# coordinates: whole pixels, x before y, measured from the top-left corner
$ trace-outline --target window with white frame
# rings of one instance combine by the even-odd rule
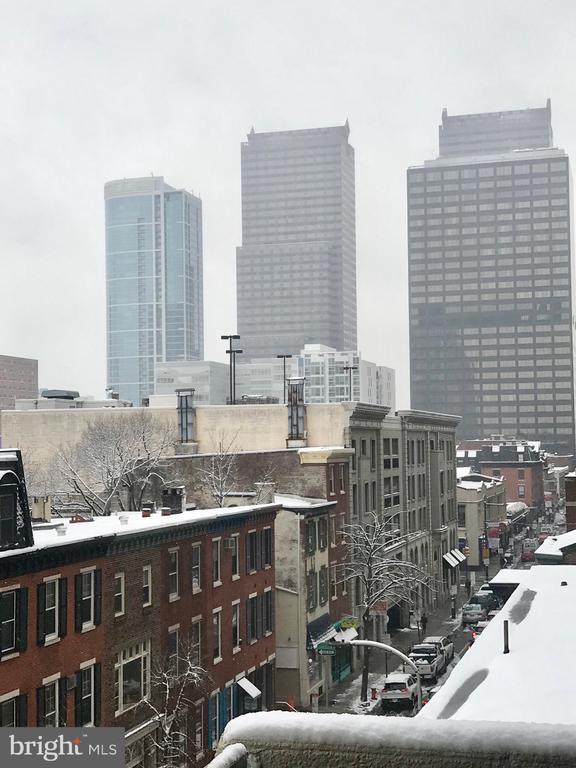
[[[152,603],[152,568],[150,564],[142,567],[142,603],[143,607],[149,607]]]
[[[273,536],[272,529],[269,527],[264,528],[262,533],[263,539],[262,547],[263,549],[263,564],[264,568],[271,567],[273,563]]]
[[[195,739],[194,737],[196,753],[202,753],[204,749],[204,709],[202,704],[196,706],[195,713],[194,725]]]
[[[125,611],[125,576],[124,572],[119,572],[114,575],[114,615],[115,617],[123,615]]]
[[[213,657],[214,663],[222,659],[222,642],[221,631],[222,609],[218,608],[213,610]]]
[[[0,698],[0,727],[25,727],[27,724],[27,694],[19,694],[17,690],[14,695],[10,694]]]
[[[19,588],[0,591],[0,657],[27,649],[27,607],[28,601],[26,588]]]
[[[235,717],[234,694],[234,685],[229,685],[226,689],[226,708],[227,722],[229,722]]]
[[[233,534],[231,538],[232,542],[231,560],[231,564],[232,578],[235,579],[240,577],[239,568],[239,534]]]
[[[212,540],[212,569],[213,583],[215,586],[221,584],[221,539],[220,538]]]
[[[331,547],[336,546],[336,520],[335,515],[330,515],[330,543]]]
[[[210,698],[210,722],[209,726],[210,740],[210,748],[215,750],[219,736],[219,697],[218,693],[213,693]]]
[[[150,641],[149,640],[127,647],[116,656],[115,669],[115,711],[117,716],[148,698],[150,690]]]
[[[80,612],[81,627],[86,628],[95,624],[95,570],[90,570],[81,574]]]
[[[202,619],[199,617],[192,620],[191,631],[191,638],[190,642],[191,648],[191,658],[194,665],[199,667],[202,666]]]
[[[170,549],[168,555],[169,555],[168,566],[168,579],[169,599],[172,600],[178,597],[179,593],[179,554],[178,549]]]
[[[337,586],[338,582],[337,577],[337,565],[330,565],[330,595],[333,600],[337,598]]]
[[[178,675],[179,638],[179,631],[178,627],[173,627],[168,631],[167,650],[167,660],[169,673],[174,676]]]
[[[232,643],[233,649],[238,649],[240,645],[240,601],[238,600],[232,604]]]
[[[80,670],[77,674],[77,679],[76,726],[95,725],[95,667],[92,665]]]
[[[263,597],[263,628],[264,634],[272,633],[274,629],[274,617],[273,619],[274,611],[273,603],[274,599],[274,594],[271,588],[265,590]]]
[[[66,716],[65,707],[65,694],[66,696],[65,680],[60,679],[56,679],[44,684],[37,692],[37,723],[39,727],[57,727],[65,725]]]
[[[196,543],[192,545],[191,558],[192,586],[193,593],[201,591],[201,543]]]

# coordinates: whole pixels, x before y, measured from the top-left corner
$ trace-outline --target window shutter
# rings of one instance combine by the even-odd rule
[[[59,591],[59,611],[58,615],[59,621],[59,637],[62,638],[66,635],[67,631],[67,578],[61,578],[59,581],[58,593]]]
[[[101,663],[94,664],[94,678],[93,676],[94,684],[94,726],[99,726],[101,718]]]
[[[58,681],[59,712],[59,727],[66,727],[67,717],[67,678],[61,677]]]
[[[102,591],[102,572],[100,568],[95,571],[95,592],[94,615],[94,621],[95,625],[99,625],[101,622],[101,613]]]
[[[79,633],[82,629],[82,613],[81,609],[82,607],[82,574],[78,574],[74,576],[75,588],[75,631]]]
[[[28,588],[24,587],[19,590],[18,599],[18,616],[16,645],[19,651],[24,651],[27,649],[28,629]]]
[[[44,727],[45,717],[45,706],[44,689],[45,688],[41,687],[36,689],[37,711],[37,727]]]
[[[225,688],[218,694],[219,704],[219,735],[223,733],[225,727],[228,721],[227,718],[227,689]]]
[[[262,594],[256,598],[257,602],[257,636],[258,638],[262,637],[263,633],[263,607],[264,595]]]
[[[27,694],[22,694],[17,697],[16,708],[16,725],[19,727],[26,727],[28,719],[28,700]]]
[[[255,536],[256,542],[256,570],[261,570],[263,565],[262,560],[263,562],[263,558],[262,547],[263,543],[262,530],[256,531],[256,538]]]
[[[45,620],[46,598],[46,583],[39,583],[37,586],[37,641],[38,645],[43,645],[45,641]]]
[[[84,724],[82,722],[81,695],[82,691],[81,678],[81,671],[79,670],[75,673],[76,677],[76,685],[74,691],[74,722],[76,727],[80,727]]]
[[[206,743],[207,749],[211,750],[212,748],[212,699],[210,695],[207,700],[207,734]]]

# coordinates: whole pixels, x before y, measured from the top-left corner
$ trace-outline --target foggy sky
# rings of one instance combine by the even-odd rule
[[[3,181],[0,209],[0,243],[2,259],[0,353],[39,358],[40,386],[75,388],[86,394],[102,395],[105,384],[105,284],[103,182],[112,179],[153,174],[202,196],[204,211],[205,358],[225,360],[220,334],[235,331],[235,247],[241,243],[240,200],[240,143],[253,125],[258,132],[350,123],[356,163],[359,346],[366,359],[397,368],[398,407],[409,406],[405,168],[435,156],[442,106],[451,114],[540,106],[551,96],[555,144],[576,155],[576,4],[571,0],[481,0],[346,0],[154,0],[18,0],[17,4],[1,0],[0,5],[0,163]]]

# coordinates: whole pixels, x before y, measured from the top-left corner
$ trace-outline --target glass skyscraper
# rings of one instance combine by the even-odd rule
[[[553,147],[550,102],[543,108],[450,117],[444,110],[440,132],[440,157],[408,170],[408,194],[411,390],[412,408],[461,414],[460,437],[481,438],[494,434],[507,434],[522,439],[541,440],[544,448],[570,453],[574,451],[574,401],[571,274],[571,194],[569,161],[564,151]]]
[[[178,190],[165,183],[161,176],[111,181],[105,185],[107,314],[107,386],[138,405],[154,391],[155,363],[159,362],[203,359],[202,212],[201,200],[184,190]]]
[[[355,175],[354,150],[348,142],[349,127],[347,122],[344,126],[265,133],[250,132],[241,149],[242,185],[242,246],[237,249],[237,326],[245,359],[272,357],[277,354],[298,354],[306,343],[320,343],[339,350],[357,349],[355,202]]]

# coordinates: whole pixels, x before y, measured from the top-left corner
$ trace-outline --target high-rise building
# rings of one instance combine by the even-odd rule
[[[465,438],[482,438],[495,433],[512,433],[519,438],[540,440],[544,448],[569,453],[574,452],[574,383],[573,379],[569,160],[564,151],[552,146],[551,110],[549,101],[545,108],[450,117],[444,110],[440,132],[440,157],[408,170],[408,215],[409,237],[411,382],[412,408],[462,414],[459,435]]]
[[[21,398],[34,398],[38,396],[38,361],[34,359],[0,355],[0,410],[15,409],[15,400]]]
[[[196,360],[203,358],[202,214],[201,200],[187,191],[176,189],[165,183],[163,177],[151,177],[110,181],[105,185],[106,227],[107,331],[108,386],[118,392],[121,399],[129,399],[137,404],[154,392],[155,362]]]
[[[256,133],[253,128],[241,148],[242,176],[242,246],[237,249],[237,291],[238,331],[241,335],[244,358],[264,358],[286,353],[297,354],[306,343],[321,343],[337,349],[356,349],[356,278],[354,150],[348,142],[349,125],[336,127],[266,133]]]

